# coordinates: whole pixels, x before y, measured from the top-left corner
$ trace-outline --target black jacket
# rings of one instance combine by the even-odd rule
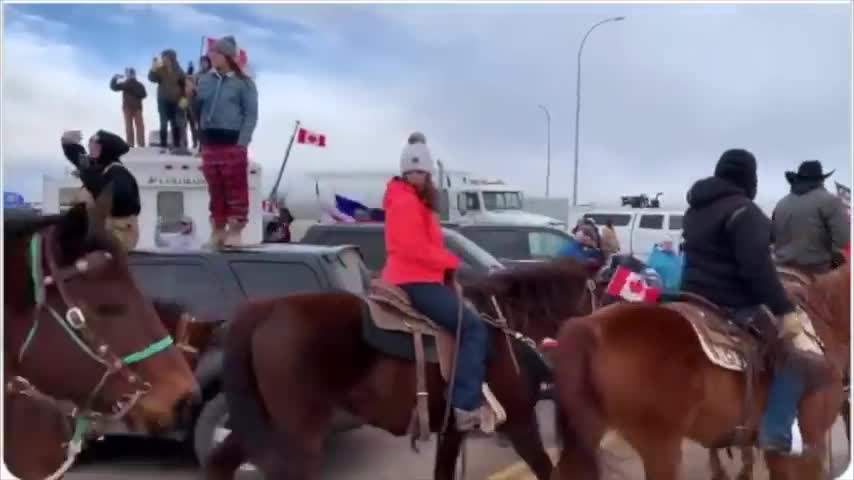
[[[87,162],[81,162],[81,158],[86,158],[86,151],[80,144],[63,144],[63,150],[66,157],[77,168],[84,187],[96,198],[110,181],[113,185],[113,203],[111,213],[113,217],[123,217],[133,215],[139,215],[141,208],[139,188],[134,176],[120,161],[117,155],[111,154],[105,149],[97,162],[89,160],[91,164]]]
[[[789,301],[778,276],[770,254],[771,221],[747,195],[743,189],[726,180],[715,177],[710,177],[694,183],[688,194],[689,208],[685,214],[683,228],[685,260],[682,281],[682,290],[701,295],[723,307],[733,309],[749,308],[764,304],[777,316],[794,311],[794,305]]]

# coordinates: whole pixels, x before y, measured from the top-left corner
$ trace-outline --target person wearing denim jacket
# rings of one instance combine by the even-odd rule
[[[208,53],[213,69],[199,76],[193,101],[194,110],[198,115],[202,162],[202,168],[209,187],[212,234],[209,245],[214,248],[239,245],[242,231],[246,225],[249,205],[248,198],[248,148],[257,123],[258,105],[257,91],[254,82],[243,71],[237,60],[237,48],[235,39],[230,35],[216,41]]]

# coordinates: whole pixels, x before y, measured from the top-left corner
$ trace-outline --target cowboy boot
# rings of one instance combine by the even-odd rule
[[[229,221],[223,244],[227,247],[238,247],[242,245],[242,232],[245,227],[245,222],[237,221]]]

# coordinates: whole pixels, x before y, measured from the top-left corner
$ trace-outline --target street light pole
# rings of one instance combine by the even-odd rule
[[[551,116],[549,110],[543,105],[537,105],[544,112],[546,116],[547,130],[547,152],[546,175],[546,183],[545,196],[548,198],[550,195],[550,179],[551,149]]]
[[[626,18],[622,16],[618,16],[602,20],[595,24],[587,31],[582,40],[579,47],[577,57],[576,103],[575,126],[574,164],[573,183],[572,206],[577,206],[578,202],[578,177],[579,155],[579,129],[581,100],[581,64],[583,48],[589,35],[598,27],[604,23],[621,21]]]

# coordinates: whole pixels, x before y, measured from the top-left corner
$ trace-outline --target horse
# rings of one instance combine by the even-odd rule
[[[678,478],[682,438],[690,438],[709,448],[720,446],[721,439],[729,438],[743,415],[748,415],[745,427],[754,431],[767,399],[768,375],[764,371],[753,384],[752,404],[745,406],[746,388],[744,373],[721,369],[708,359],[691,324],[680,312],[659,305],[637,304],[613,304],[586,317],[573,319],[562,326],[554,354],[558,415],[563,444],[554,479],[592,480],[601,478],[595,450],[608,428],[617,431],[641,455],[647,480],[670,480]],[[850,272],[847,258],[844,266],[816,278],[813,284],[803,287],[801,298],[824,348],[828,379],[811,390],[800,402],[799,422],[805,444],[811,446],[804,456],[793,457],[767,452],[765,456],[772,480],[796,479],[803,480],[822,478],[822,454],[826,447],[823,437],[837,417],[843,398],[842,377],[850,356]]]
[[[364,322],[371,322],[364,296],[349,292],[303,293],[243,304],[232,321],[225,347],[224,384],[233,432],[215,448],[204,468],[207,480],[233,480],[236,468],[249,460],[269,478],[303,480],[316,478],[332,410],[340,407],[370,424],[399,437],[407,433],[416,399],[416,369],[413,361],[385,354],[367,343],[363,334]],[[589,272],[577,261],[563,259],[541,264],[521,266],[480,277],[463,286],[463,294],[482,312],[506,319],[509,331],[518,333],[529,345],[556,334],[560,320],[594,310],[596,304],[588,288]],[[537,372],[529,347],[519,348],[520,343],[493,329],[487,382],[507,414],[507,421],[498,428],[541,480],[549,479],[553,465],[543,445],[534,408],[540,397],[540,384],[552,380]],[[435,479],[452,479],[464,434],[450,426],[443,433],[444,385],[438,365],[427,364],[425,377],[431,432],[440,432],[434,467]]]
[[[152,298],[151,301],[155,310],[166,328],[175,340],[175,345],[184,355],[191,369],[195,369],[200,356],[215,338],[216,331],[225,321],[218,319],[200,318],[190,312],[188,308],[179,302],[158,298]]]
[[[39,456],[39,432],[32,426],[44,424],[49,431],[67,433],[66,415],[72,417],[74,441],[68,444],[65,459],[75,456],[85,436],[107,422],[124,421],[135,430],[150,431],[167,428],[174,423],[176,412],[197,393],[196,382],[187,363],[160,322],[151,304],[144,299],[129,272],[126,252],[104,226],[112,201],[112,187],[108,186],[91,207],[79,205],[60,215],[35,215],[6,211],[4,222],[4,377],[6,381],[3,425],[6,438],[15,438],[15,443],[4,446],[4,457],[11,472],[25,479],[52,476],[46,464],[56,465],[50,455]],[[37,448],[17,448],[26,444]]]

